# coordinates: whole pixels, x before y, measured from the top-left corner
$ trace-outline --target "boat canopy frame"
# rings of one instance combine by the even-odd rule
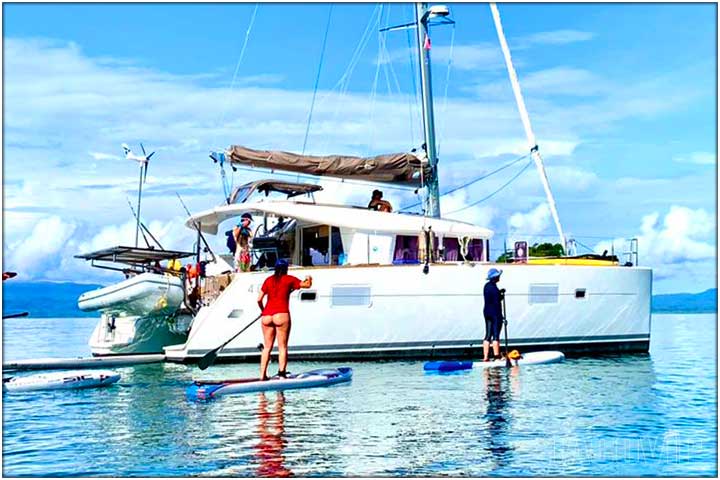
[[[87,253],[76,255],[73,257],[85,260],[90,261],[92,266],[98,268],[125,272],[132,271],[125,268],[120,268],[95,263],[97,262],[106,262],[125,265],[146,270],[151,267],[151,263],[160,261],[173,260],[195,256],[196,252],[188,252],[172,250],[123,246],[116,246]]]
[[[306,194],[311,196],[316,192],[323,190],[321,185],[305,183],[287,182],[270,179],[264,179],[244,184],[235,188],[231,194],[228,201],[229,204],[237,204],[246,202],[251,195],[256,192],[264,193],[266,197],[273,192],[281,193],[287,196],[287,199]]]

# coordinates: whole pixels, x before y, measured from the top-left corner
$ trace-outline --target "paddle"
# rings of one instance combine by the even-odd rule
[[[19,312],[21,313],[16,313],[2,316],[2,319],[16,318],[21,317],[25,317],[29,315],[29,312]]]
[[[506,366],[505,364],[506,368],[511,368],[512,364],[509,355],[508,340],[507,325],[504,288],[501,292],[502,308],[503,319],[505,334]]]
[[[258,320],[260,319],[262,315],[258,315],[256,318],[249,323],[241,330],[236,334],[228,340],[218,347],[204,355],[198,362],[198,367],[203,371],[214,363],[217,357],[220,350],[241,334],[246,330]]]

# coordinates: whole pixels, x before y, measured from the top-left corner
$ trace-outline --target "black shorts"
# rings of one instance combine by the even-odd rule
[[[502,318],[498,317],[492,317],[486,315],[485,318],[486,330],[486,334],[484,340],[489,342],[494,341],[500,341],[500,333],[502,329]]]

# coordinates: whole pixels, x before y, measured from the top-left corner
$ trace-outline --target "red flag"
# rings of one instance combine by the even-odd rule
[[[426,35],[425,40],[424,49],[429,50],[431,49],[431,42],[429,36]]]

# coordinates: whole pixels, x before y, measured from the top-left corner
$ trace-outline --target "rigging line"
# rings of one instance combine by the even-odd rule
[[[456,210],[447,213],[446,215],[449,215],[463,211],[487,200],[505,188],[511,183],[518,178],[521,174],[527,170],[529,166],[533,164],[533,159],[525,164],[525,166],[508,181],[499,188],[490,194],[483,198],[466,206]]]
[[[326,46],[333,8],[333,4],[331,3],[329,8],[327,22],[322,46],[320,59],[316,76],[310,111],[308,117],[304,140],[303,144],[302,153],[304,155],[306,149],[310,126],[312,118],[319,81],[325,54]]]
[[[351,77],[354,70],[370,38],[370,33],[372,30],[373,25],[379,25],[379,17],[376,18],[376,14],[382,5],[378,4],[375,8],[361,37],[348,65],[338,81],[333,88],[341,87],[341,95],[343,95],[350,77]]]
[[[340,108],[344,103],[343,101],[346,94],[348,84],[357,63],[369,40],[373,25],[377,25],[376,13],[380,7],[378,3],[373,11],[363,33],[345,70],[333,87],[324,95],[320,99],[319,104],[323,105],[328,98],[337,90],[337,96],[332,118],[334,122],[338,117]],[[323,149],[325,149],[329,141],[328,136],[323,144]]]
[[[263,170],[269,170],[273,175],[289,177],[300,177],[319,182],[322,181],[326,181],[346,184],[351,185],[365,186],[370,185],[377,185],[389,190],[412,191],[417,187],[411,186],[402,186],[379,182],[369,181],[366,180],[360,181],[347,180],[335,177],[326,177],[318,178],[318,177],[306,174],[298,174],[278,172],[266,168],[258,167],[259,168],[236,166],[235,169],[258,173],[262,173]]]
[[[529,153],[511,161],[495,170],[488,173],[475,178],[459,186],[453,188],[445,192],[440,195],[441,197],[455,192],[459,190],[467,187],[471,185],[489,177],[511,166],[528,157]],[[403,211],[412,208],[421,204],[423,202],[419,202],[412,205],[402,208],[398,211]]]
[[[414,145],[416,141],[414,127],[415,116],[412,111],[417,111],[418,100],[417,99],[417,90],[415,64],[414,62],[415,58],[412,43],[410,31],[409,27],[406,31],[406,35],[408,48],[407,50],[409,54],[412,84],[412,94],[408,99],[408,103],[410,116],[411,138],[411,145]],[[411,4],[408,8],[412,9]],[[412,110],[414,106],[416,110]]]
[[[392,88],[390,82],[390,77],[387,70],[392,70],[392,59],[389,52],[387,49],[386,41],[385,43],[384,41],[382,47],[387,61],[383,63],[383,71],[385,78],[388,94],[389,97],[392,97],[393,93]],[[388,7],[388,14],[386,17],[386,27],[389,22],[389,13],[390,7]]]
[[[378,29],[378,53],[376,61],[376,71],[371,89],[370,100],[370,116],[369,120],[370,128],[370,141],[365,150],[366,156],[369,156],[370,150],[370,146],[374,144],[376,130],[374,124],[374,116],[376,103],[377,87],[379,77],[380,67],[384,60],[384,54],[385,50],[382,48],[383,44],[383,33]],[[380,15],[382,16],[382,11]]]
[[[449,55],[446,76],[444,94],[442,114],[442,121],[440,126],[441,134],[438,136],[436,149],[436,153],[439,158],[440,154],[440,150],[441,142],[444,136],[444,132],[446,131],[447,123],[447,116],[446,114],[447,108],[448,90],[453,57],[455,34],[456,30],[455,28],[456,24],[452,23],[452,30]]]
[[[527,232],[500,232],[496,231],[494,234],[499,236],[506,235],[511,235],[511,234],[532,236],[541,237],[557,237],[557,234],[543,234]],[[600,236],[578,235],[573,235],[572,239],[580,243],[577,239],[579,238],[601,240],[608,241],[613,241],[606,236]]]
[[[574,241],[581,246],[591,252],[595,252],[595,250],[589,247],[575,238],[573,238]]]
[[[246,49],[251,31],[255,21],[256,15],[259,5],[260,4],[256,2],[248,27],[246,31],[244,40],[231,82],[229,90],[232,94],[239,71]],[[223,125],[226,117],[228,108],[226,103],[221,115],[220,128]],[[214,138],[212,144],[215,145],[216,138]]]
[[[231,82],[229,90],[229,96],[233,92],[241,64],[245,54],[249,39],[256,17],[257,12],[259,7],[259,3],[256,3],[246,31],[245,36]],[[218,133],[223,126],[225,122],[227,114],[229,102],[227,102],[222,110],[218,129],[214,129],[214,134],[211,145],[216,145]],[[227,183],[227,178],[225,174],[224,168],[221,164],[221,182],[226,200],[229,196],[229,192],[233,189],[234,177],[232,178],[230,186]]]

